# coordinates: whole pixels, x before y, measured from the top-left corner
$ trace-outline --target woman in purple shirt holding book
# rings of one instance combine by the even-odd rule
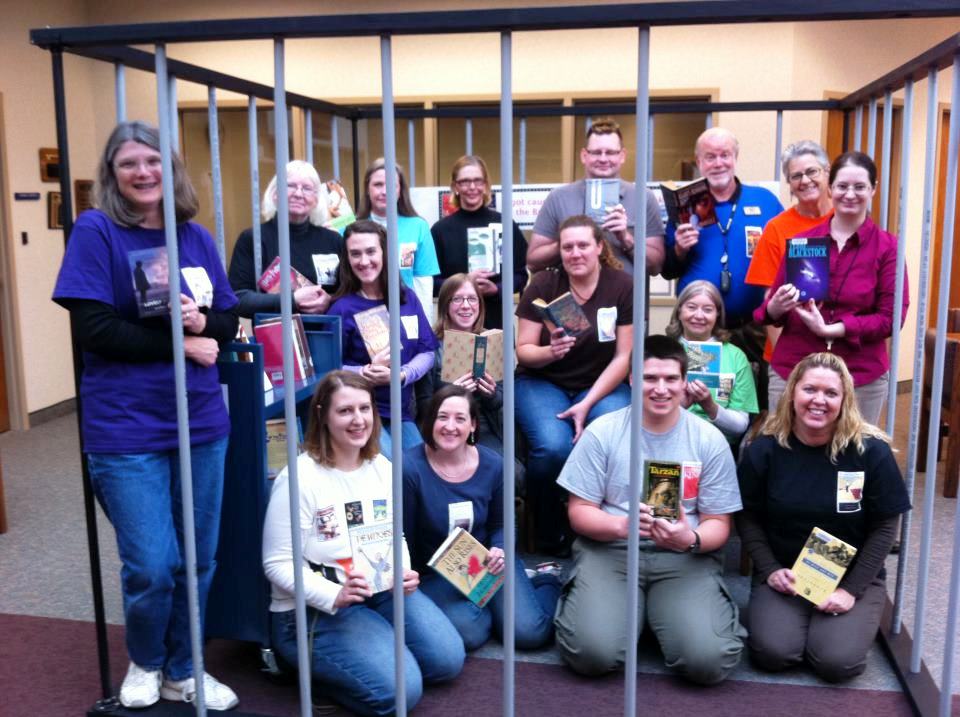
[[[853,377],[857,403],[864,418],[873,425],[879,421],[890,378],[886,340],[894,331],[897,237],[880,229],[867,215],[876,189],[877,170],[872,158],[856,151],[843,154],[832,163],[829,180],[834,210],[833,218],[808,231],[807,237],[829,237],[829,277],[827,297],[823,302],[800,301],[798,288],[786,281],[786,258],[782,263],[766,300],[755,312],[756,320],[784,328],[774,350],[771,362],[775,375],[770,377],[770,411],[775,409],[774,396],[779,398],[792,368],[808,354],[828,350],[844,359]],[[904,321],[909,303],[906,276],[899,325]]]

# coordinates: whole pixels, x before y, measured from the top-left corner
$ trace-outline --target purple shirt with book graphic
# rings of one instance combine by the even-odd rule
[[[139,453],[175,449],[178,444],[173,361],[135,363],[114,360],[84,351],[81,385],[83,451],[90,453]],[[164,230],[119,226],[98,209],[82,213],[74,226],[52,297],[93,300],[112,306],[123,320],[170,331],[169,315],[141,319],[138,315],[138,288],[128,253],[165,246]],[[196,445],[216,440],[230,433],[216,366],[205,368],[187,359],[186,375],[191,443]],[[198,224],[188,223],[177,225],[179,265],[204,270],[212,286],[212,311],[230,311],[237,302],[209,233]],[[181,292],[192,297],[188,283],[181,275]]]

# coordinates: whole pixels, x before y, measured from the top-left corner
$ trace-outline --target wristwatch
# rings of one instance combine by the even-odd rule
[[[699,533],[695,530],[693,530],[694,540],[688,547],[686,552],[694,553],[698,553],[700,549],[701,543],[701,538]]]

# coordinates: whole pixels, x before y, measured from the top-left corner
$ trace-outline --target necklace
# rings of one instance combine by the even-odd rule
[[[443,469],[436,460],[436,453],[432,456],[428,456],[431,467],[443,478],[452,482],[456,482],[461,479],[467,468],[469,461],[469,456],[465,453],[464,458],[459,467],[456,468],[454,472],[450,473]]]
[[[572,282],[568,282],[570,291],[579,301],[580,305],[586,304],[596,290],[596,283],[593,289],[589,297],[585,297],[579,293],[574,286]]]

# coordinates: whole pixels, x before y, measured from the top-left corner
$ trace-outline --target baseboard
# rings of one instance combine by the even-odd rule
[[[912,391],[913,380],[904,380],[898,382],[897,387],[897,395],[909,393]]]
[[[29,425],[33,427],[76,412],[76,399],[72,398],[60,402],[48,407],[29,413]]]

